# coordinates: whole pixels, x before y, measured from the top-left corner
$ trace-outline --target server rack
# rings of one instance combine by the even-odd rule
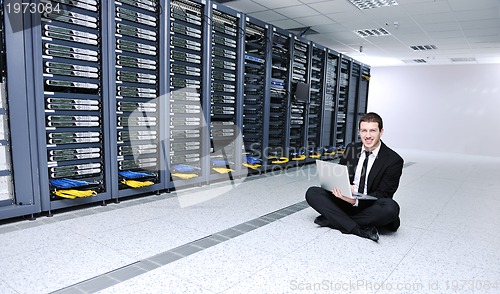
[[[346,120],[346,145],[356,140],[358,134],[357,129],[356,123],[357,115],[357,106],[359,95],[359,86],[361,74],[361,68],[360,64],[349,58],[350,67],[348,87],[347,111]]]
[[[169,188],[178,188],[182,186],[196,185],[208,182],[208,141],[207,118],[209,114],[210,96],[208,88],[211,76],[201,74],[209,72],[209,64],[208,53],[210,36],[206,19],[209,12],[205,1],[171,0],[167,8],[171,15],[168,26],[170,43],[169,50],[170,59],[169,64],[170,75],[169,80],[169,96],[170,100],[169,115],[169,157],[168,161],[171,179]]]
[[[268,166],[272,169],[280,168],[289,162],[288,145],[290,133],[289,134],[290,124],[290,114],[289,110],[291,87],[291,45],[292,35],[288,32],[279,28],[273,27],[272,32],[272,64],[270,86],[270,102],[269,131],[268,148],[266,153]]]
[[[305,163],[307,156],[307,134],[306,129],[308,113],[308,102],[303,101],[299,101],[295,98],[291,98],[290,108],[290,128],[289,151],[290,160],[289,165],[295,165]],[[292,83],[294,83],[295,87],[298,82],[309,84],[310,80],[311,47],[311,42],[295,35],[292,41],[293,46],[292,53]]]
[[[164,64],[161,58],[164,46],[162,30],[164,26],[163,10],[158,0],[144,1],[118,0],[111,3],[114,20],[112,30],[112,59],[113,63],[109,67],[114,69],[114,79],[110,80],[111,97],[115,97],[114,104],[116,117],[110,118],[112,131],[116,137],[112,147],[112,156],[117,159],[113,171],[114,178],[113,183],[114,190],[119,190],[112,197],[116,198],[164,189],[166,185],[164,162],[162,157],[164,140],[162,135],[165,131],[165,125],[161,121],[166,98],[161,93],[165,93],[163,72]]]
[[[210,181],[230,179],[241,174],[241,123],[240,115],[242,110],[238,103],[242,93],[242,77],[239,73],[242,62],[243,32],[241,28],[241,14],[225,7],[213,4],[211,12],[211,57],[210,116]]]
[[[343,151],[347,145],[346,135],[347,123],[347,106],[349,98],[349,88],[350,66],[350,62],[348,58],[341,55],[340,64],[340,68],[338,80],[339,80],[338,87],[338,91],[336,113],[336,127],[335,134],[336,138],[335,142],[336,152],[339,154],[343,153]]]
[[[361,73],[359,77],[359,84],[358,93],[356,101],[356,116],[354,121],[357,127],[359,123],[361,116],[367,112],[367,105],[368,95],[370,76],[370,68],[368,65],[360,64],[361,69]],[[355,132],[354,137],[356,141],[360,141],[359,132]]]
[[[338,83],[337,83],[339,71],[338,71],[340,56],[340,54],[330,49],[327,49],[326,57],[325,86],[325,97],[322,110],[321,133],[321,145],[323,148],[322,155],[322,159],[331,159],[335,158],[336,148],[336,121],[335,110],[337,105],[336,101],[338,90]]]
[[[244,166],[251,169],[248,172],[253,173],[265,170],[267,163],[265,157],[268,140],[267,134],[269,127],[269,84],[265,82],[270,78],[268,77],[271,65],[270,58],[270,33],[269,26],[265,23],[247,16],[244,23],[245,39],[244,85],[243,106],[243,142]]]
[[[314,43],[312,45],[311,71],[310,84],[310,97],[307,120],[307,139],[308,157],[307,159],[309,162],[314,161],[322,156],[323,152],[323,146],[321,140],[322,133],[321,132],[323,110],[326,91],[325,86],[325,80],[327,71],[325,71],[327,55],[326,48]]]
[[[109,101],[107,97],[108,89],[104,77],[109,76],[106,53],[110,51],[107,43],[108,37],[103,20],[107,14],[108,7],[100,1],[83,2],[56,0],[47,2],[54,6],[58,5],[61,9],[33,17],[41,17],[41,26],[32,29],[36,32],[34,45],[35,65],[35,83],[37,94],[38,134],[44,134],[45,139],[39,142],[40,157],[39,157],[42,209],[49,212],[53,209],[106,200],[111,198],[110,183],[111,174],[108,148],[109,132],[107,125],[109,121]]]
[[[32,215],[41,211],[40,200],[35,196],[39,194],[38,172],[37,163],[36,140],[34,140],[35,126],[34,92],[32,75],[33,69],[32,55],[28,53],[32,44],[32,30],[25,29],[32,26],[32,20],[29,14],[15,13],[8,14],[4,9],[4,2],[0,0],[0,71],[1,75],[0,86],[0,185],[0,219],[26,215]]]

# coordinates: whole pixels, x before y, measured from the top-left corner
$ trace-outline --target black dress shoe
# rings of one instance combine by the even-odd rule
[[[319,216],[315,218],[314,223],[322,227],[327,227],[329,226],[328,223],[327,219],[322,215]]]
[[[358,236],[369,239],[373,241],[378,242],[379,238],[379,235],[377,230],[376,227],[370,226],[372,227],[358,227],[354,229],[353,233]]]

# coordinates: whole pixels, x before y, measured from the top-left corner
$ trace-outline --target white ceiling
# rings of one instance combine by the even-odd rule
[[[398,5],[361,10],[346,0],[237,0],[224,3],[224,5],[281,28],[291,30],[295,28],[307,27],[319,33],[311,33],[309,29],[303,36],[307,39],[347,55],[357,60],[373,66],[407,64],[443,64],[500,63],[500,0],[397,0]],[[354,32],[355,30],[383,28],[392,35],[375,37],[361,37]],[[415,51],[409,47],[417,45],[435,45],[438,49],[427,51]],[[414,59],[423,59],[427,63],[415,63]],[[463,60],[454,63],[451,58]],[[462,61],[471,58],[475,61]]]

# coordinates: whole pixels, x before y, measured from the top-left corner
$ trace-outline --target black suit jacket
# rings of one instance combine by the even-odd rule
[[[367,193],[378,198],[392,198],[398,187],[403,168],[404,160],[394,151],[381,142],[381,146],[377,157],[374,162],[367,179]],[[348,167],[351,184],[353,184],[355,172],[362,149],[362,143],[360,142],[349,144],[340,160],[340,164],[349,166]]]

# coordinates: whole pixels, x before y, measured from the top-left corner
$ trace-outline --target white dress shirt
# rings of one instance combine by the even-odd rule
[[[354,191],[357,192],[359,188],[359,185],[363,163],[365,159],[366,155],[365,151],[366,151],[365,147],[363,145],[361,153],[356,169],[353,183],[354,185]],[[377,157],[380,150],[381,143],[379,146],[373,150],[371,154],[369,155],[366,174],[365,179],[365,184],[363,194],[367,194],[367,186],[368,176],[371,169],[375,160]],[[358,199],[356,199],[356,204],[355,202],[354,206],[358,206]]]

